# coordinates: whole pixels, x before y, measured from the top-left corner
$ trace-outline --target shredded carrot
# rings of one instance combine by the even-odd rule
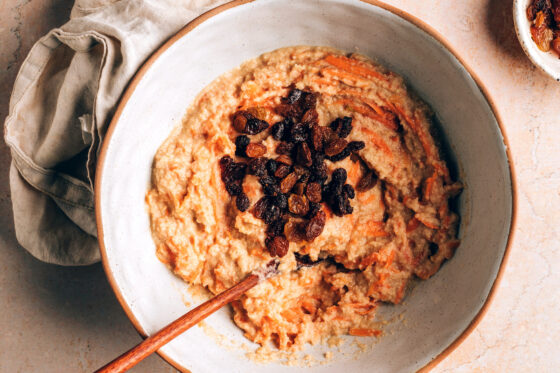
[[[427,157],[430,158],[432,157],[432,150],[428,139],[420,124],[416,120],[416,118],[412,118],[408,117],[402,108],[397,105],[387,101],[385,101],[386,104],[399,114],[416,134],[421,143]]]
[[[353,303],[346,304],[354,309],[354,313],[355,312],[361,315],[365,315],[370,313],[374,311],[377,307],[373,304]]]
[[[369,81],[365,80],[361,77],[347,72],[335,69],[329,68],[325,68],[321,70],[322,76],[332,76],[342,81],[347,84],[349,84],[348,81],[352,83],[357,86],[366,86],[371,85]]]
[[[379,330],[370,329],[362,328],[352,328],[349,330],[349,334],[355,336],[367,337],[372,336],[379,336],[382,332]]]
[[[301,320],[301,316],[300,312],[296,311],[293,309],[287,309],[283,311],[282,311],[281,315],[288,321],[293,323],[294,322],[300,322]]]
[[[385,76],[374,69],[368,66],[364,63],[354,59],[343,56],[337,55],[328,55],[325,59],[326,62],[338,68],[361,76],[370,79],[378,79],[384,81],[389,80]]]
[[[433,175],[426,179],[426,185],[424,193],[424,199],[427,201],[429,201],[431,196],[431,192],[432,192],[435,181],[438,176],[438,175],[437,171],[434,171]]]
[[[360,263],[360,269],[364,269],[368,267],[379,260],[378,259],[379,256],[377,252],[374,252],[364,257]]]
[[[451,183],[451,179],[448,168],[444,165],[440,165],[442,164],[435,162],[432,164],[436,171],[440,173],[444,178],[446,182],[446,183],[450,184]]]
[[[429,228],[434,229],[439,229],[439,226],[433,224],[425,219],[422,219],[417,213],[415,216],[416,220],[417,219],[424,225]]]
[[[395,256],[395,250],[391,250],[391,253],[389,255],[385,264],[385,268],[387,268],[393,263]]]
[[[366,97],[364,97],[362,92],[352,89],[344,89],[339,92],[343,95],[351,96],[355,98],[372,109],[374,113],[370,112],[368,116],[373,117],[371,116],[375,115],[372,119],[377,120],[391,130],[396,131],[398,128],[395,122],[392,117],[396,114],[383,108],[378,105],[372,100]]]
[[[322,85],[330,86],[334,86],[335,84],[331,81],[327,79],[320,77],[313,77],[312,80],[314,82],[317,84]]]
[[[360,127],[361,131],[365,133],[369,136],[369,140],[376,146],[382,150],[388,157],[392,157],[393,155],[391,150],[389,147],[376,133],[369,129],[365,127]]]
[[[381,273],[378,280],[372,283],[366,294],[368,296],[370,296],[384,286],[385,279],[389,276],[387,273]]]
[[[362,101],[368,101],[360,105],[353,100],[346,98],[341,99],[334,102],[337,103],[341,103],[348,107],[352,110],[364,116],[376,121],[380,123],[389,129],[394,131],[398,129],[395,123],[388,120],[383,116],[377,113],[371,106],[376,104],[368,102],[371,101],[364,98],[363,97]]]

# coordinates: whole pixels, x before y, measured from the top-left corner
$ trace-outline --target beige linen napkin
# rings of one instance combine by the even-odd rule
[[[52,30],[35,44],[23,64],[16,79],[10,102],[9,114],[5,123],[5,139],[12,152],[10,183],[17,239],[31,254],[43,261],[64,265],[84,265],[97,262],[100,258],[96,237],[93,197],[95,165],[100,146],[120,96],[137,69],[156,48],[188,22],[205,11],[226,1],[220,0],[77,0],[72,10],[70,21],[60,28]]]

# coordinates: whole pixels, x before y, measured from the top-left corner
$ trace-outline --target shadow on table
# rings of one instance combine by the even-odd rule
[[[514,25],[513,16],[513,2],[510,0],[489,0],[488,3],[485,16],[486,20],[485,24],[492,40],[501,51],[516,59],[525,58],[530,63],[528,59],[526,58],[517,38]]]

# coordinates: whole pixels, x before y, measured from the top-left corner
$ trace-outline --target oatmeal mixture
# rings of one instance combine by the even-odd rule
[[[431,114],[427,106],[409,92],[401,78],[362,56],[322,47],[289,47],[270,52],[247,62],[218,78],[202,91],[188,110],[182,123],[161,146],[155,157],[151,188],[146,196],[158,258],[188,283],[205,286],[214,294],[224,291],[275,257],[280,259],[281,274],[253,288],[233,304],[235,322],[250,340],[264,345],[271,341],[278,349],[297,349],[308,343],[314,344],[342,334],[361,336],[379,335],[374,319],[375,311],[380,302],[399,303],[404,298],[407,282],[415,276],[425,280],[436,273],[444,261],[451,258],[458,245],[457,234],[458,216],[449,209],[449,201],[461,191],[461,184],[453,181],[432,135]]]

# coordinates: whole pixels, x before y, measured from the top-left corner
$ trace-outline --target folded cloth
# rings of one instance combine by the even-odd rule
[[[61,265],[86,265],[99,261],[100,257],[96,236],[93,196],[95,165],[100,146],[117,103],[127,84],[139,67],[155,49],[192,19],[209,9],[227,1],[220,0],[77,0],[71,12],[70,21],[61,27],[51,31],[34,45],[22,66],[16,79],[5,124],[5,140],[11,150],[12,158],[10,181],[16,236],[21,245],[40,260]]]

